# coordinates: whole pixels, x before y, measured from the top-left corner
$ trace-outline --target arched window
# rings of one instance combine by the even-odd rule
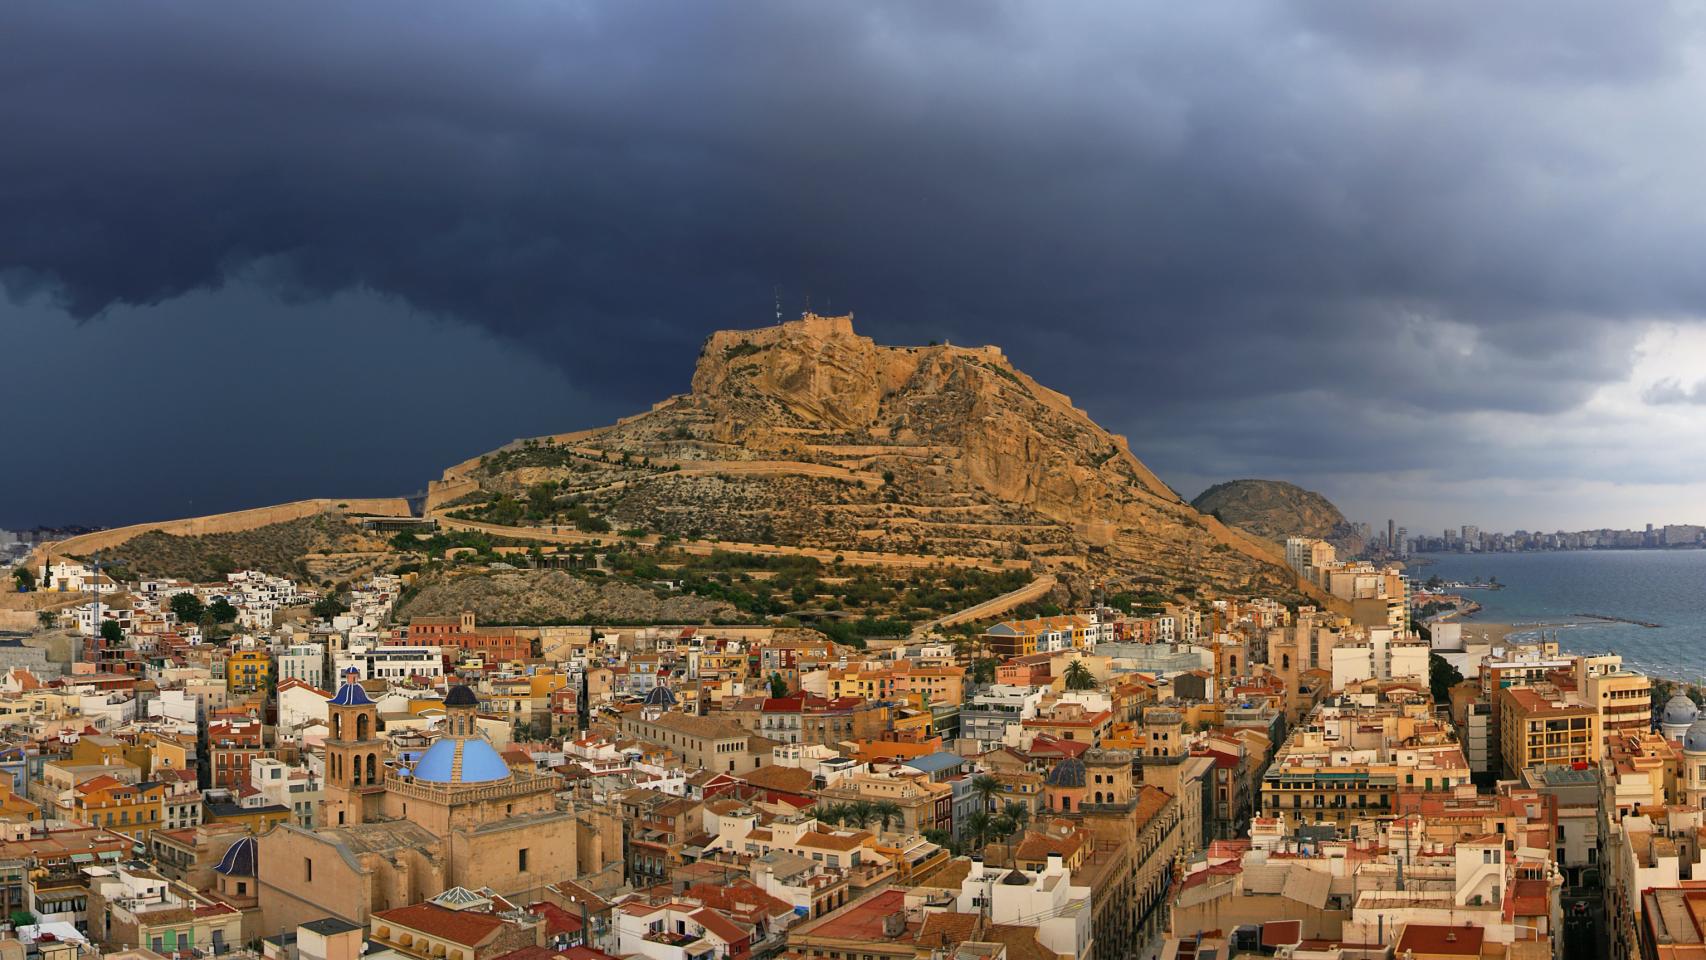
[[[369,753],[366,760],[367,768],[367,783],[373,784],[378,782],[376,753]]]
[[[364,713],[358,715],[356,719],[356,740],[367,740],[369,735],[368,729],[369,717]]]

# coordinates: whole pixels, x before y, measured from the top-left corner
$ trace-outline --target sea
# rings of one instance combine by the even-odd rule
[[[1656,676],[1698,681],[1706,675],[1706,549],[1676,550],[1590,550],[1525,553],[1421,554],[1417,558],[1431,563],[1413,564],[1407,572],[1416,584],[1436,574],[1446,581],[1485,582],[1495,577],[1503,589],[1460,591],[1483,607],[1468,620],[1531,627],[1519,634],[1554,633],[1563,649],[1575,653],[1618,652],[1626,667]],[[1657,626],[1597,620],[1584,614],[1647,622]]]

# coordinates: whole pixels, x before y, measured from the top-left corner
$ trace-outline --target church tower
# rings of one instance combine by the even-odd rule
[[[359,682],[357,671],[350,669],[336,694],[328,702],[329,736],[325,743],[324,799],[320,825],[333,827],[377,820],[383,793],[383,744],[379,737],[377,708]]]

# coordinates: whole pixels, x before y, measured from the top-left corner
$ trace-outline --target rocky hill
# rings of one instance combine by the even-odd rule
[[[1344,554],[1359,553],[1364,544],[1356,529],[1326,497],[1288,482],[1256,479],[1241,479],[1214,485],[1193,499],[1192,505],[1202,513],[1213,515],[1225,523],[1281,544],[1290,536],[1314,537],[1332,542]]]
[[[1065,397],[1014,368],[997,347],[885,347],[853,332],[852,317],[808,317],[759,330],[716,332],[702,348],[690,391],[607,428],[521,442],[450,469],[433,487],[439,509],[471,520],[525,526],[621,531],[830,549],[1015,560],[1057,573],[1081,597],[1092,581],[1131,582],[1205,596],[1230,591],[1296,596],[1299,590],[1275,544],[1205,517],[1165,485],[1130,451],[1125,440],[1102,429]]]
[[[353,523],[339,515],[324,513],[241,530],[195,535],[177,535],[152,528],[106,549],[102,558],[124,579],[139,577],[168,577],[205,581],[217,579],[234,570],[250,569],[318,581],[345,578],[364,568],[371,555],[386,549],[384,541],[366,535]]]
[[[430,584],[408,599],[396,618],[401,622],[415,616],[452,616],[462,611],[473,611],[481,623],[496,624],[594,623],[598,624],[735,622],[741,616],[731,604],[684,595],[661,596],[640,587],[621,583],[594,583],[559,570],[505,572],[462,576]]]

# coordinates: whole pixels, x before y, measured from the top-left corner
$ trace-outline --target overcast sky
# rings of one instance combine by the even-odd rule
[[[787,312],[856,310],[859,329],[886,342],[998,343],[1020,367],[1070,395],[1186,495],[1235,476],[1286,478],[1324,492],[1356,519],[1505,529],[1706,521],[1706,50],[1699,11],[1593,2],[1241,3],[447,3],[409,2],[250,4],[84,2],[0,5],[0,381],[10,394],[0,432],[0,526],[151,519],[307,497],[410,493],[448,464],[518,436],[600,425],[686,387],[697,345],[713,329],[769,323],[778,286]]]

